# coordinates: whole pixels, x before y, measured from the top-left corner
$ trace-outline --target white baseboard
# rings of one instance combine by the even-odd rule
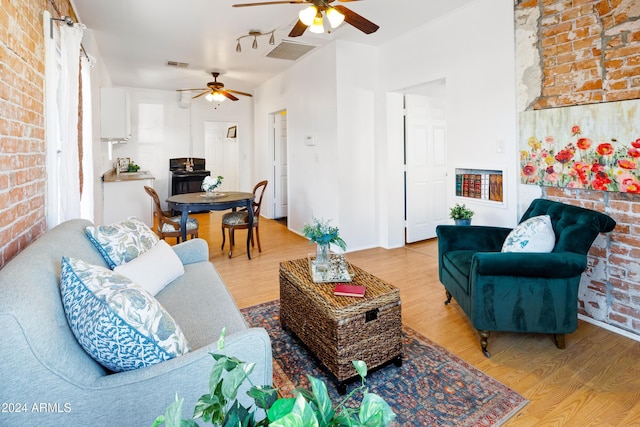
[[[589,317],[582,314],[578,314],[579,319],[597,326],[615,333],[631,339],[640,342],[640,335],[634,334],[630,332],[595,319]]]

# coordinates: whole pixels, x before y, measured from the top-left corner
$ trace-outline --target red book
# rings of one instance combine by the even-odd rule
[[[339,296],[361,297],[365,296],[366,286],[352,285],[345,283],[337,283],[334,289],[334,295]]]

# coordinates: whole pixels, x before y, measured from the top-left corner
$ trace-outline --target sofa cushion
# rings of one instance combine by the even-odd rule
[[[184,267],[179,257],[167,242],[161,239],[155,246],[131,261],[117,266],[113,269],[114,273],[124,276],[140,286],[154,296],[168,284],[183,274],[184,274]]]
[[[555,235],[549,215],[540,215],[528,219],[520,224],[510,232],[505,241],[502,248],[502,252],[538,252],[547,253],[552,251],[555,245]]]
[[[64,310],[69,324],[78,341],[91,357],[108,369],[117,372],[130,370],[152,365],[189,352],[189,346],[180,328],[155,298],[125,277],[115,274],[109,269],[91,265],[78,259],[63,257],[60,286]]]
[[[130,261],[155,246],[159,240],[157,236],[148,226],[138,219],[134,217],[130,217],[125,220],[110,225],[96,226],[88,226],[84,229],[90,240],[104,258],[108,266],[112,269],[119,265]]]

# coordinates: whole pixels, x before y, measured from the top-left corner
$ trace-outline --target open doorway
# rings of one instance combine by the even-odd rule
[[[223,176],[224,179],[220,189],[230,191],[239,191],[239,153],[238,134],[240,130],[235,122],[219,122],[205,121],[205,153],[206,169],[210,170],[212,176]]]
[[[270,114],[270,136],[273,156],[272,161],[272,171],[273,211],[273,218],[286,224],[288,213],[288,177],[287,134],[287,114],[286,110],[281,110]]]
[[[408,90],[404,94],[405,110],[405,238],[406,244],[436,237],[435,229],[437,225],[446,223],[448,215],[447,210],[446,178],[447,168],[446,145],[447,141],[445,108],[446,84],[444,79]]]

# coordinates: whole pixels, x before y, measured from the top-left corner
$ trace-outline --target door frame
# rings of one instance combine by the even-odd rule
[[[277,192],[280,187],[279,181],[281,181],[277,175],[276,159],[277,153],[276,144],[275,117],[288,113],[286,107],[278,110],[271,112],[268,117],[269,141],[269,161],[271,192],[271,203],[269,203],[267,211],[270,218],[277,218],[282,216],[276,216],[277,211],[276,206],[282,195]],[[289,126],[287,120],[285,136],[286,154],[286,163],[288,166],[290,160],[289,151],[289,143],[288,134]],[[289,186],[289,175],[287,172],[285,185],[284,186],[288,194]],[[289,217],[289,207],[288,203],[284,217]]]

